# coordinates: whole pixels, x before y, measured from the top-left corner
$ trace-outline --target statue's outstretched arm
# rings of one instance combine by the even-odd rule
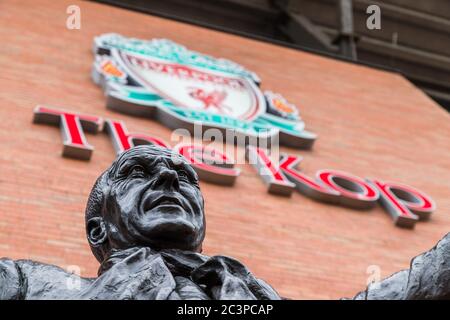
[[[410,269],[398,272],[380,282],[369,285],[366,290],[356,295],[353,299],[383,300],[381,299],[402,299],[406,300],[423,299],[450,299],[450,233],[441,239],[434,248],[414,258],[411,262]]]
[[[20,270],[18,266],[15,261],[3,257],[0,261],[0,300],[13,300],[22,298],[22,290],[23,282]]]

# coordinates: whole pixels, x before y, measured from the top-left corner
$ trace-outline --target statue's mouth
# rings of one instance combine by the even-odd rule
[[[184,205],[181,200],[174,196],[166,195],[162,195],[156,198],[150,197],[144,200],[143,211],[147,212],[157,207],[172,207],[176,206],[177,207],[181,207],[184,211]]]

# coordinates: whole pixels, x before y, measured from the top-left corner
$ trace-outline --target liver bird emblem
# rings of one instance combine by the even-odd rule
[[[228,106],[223,103],[227,96],[227,92],[223,90],[219,91],[220,90],[213,90],[208,92],[201,88],[189,87],[189,95],[193,98],[202,102],[203,104],[203,110],[207,110],[212,108],[221,113],[228,113],[233,110]]]

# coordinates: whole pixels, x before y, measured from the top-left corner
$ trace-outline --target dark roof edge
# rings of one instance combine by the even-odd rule
[[[204,22],[199,22],[191,19],[152,10],[138,7],[125,3],[108,0],[89,0],[91,1],[118,7],[129,10],[153,15],[158,17],[176,21],[193,25],[217,31],[235,35],[250,39],[268,43],[314,54],[358,65],[366,66],[372,68],[399,74],[404,75],[401,71],[395,68],[385,66],[368,62],[360,61],[356,61],[346,57],[328,52],[309,48],[299,45],[285,42],[262,36],[252,34],[214,25]]]

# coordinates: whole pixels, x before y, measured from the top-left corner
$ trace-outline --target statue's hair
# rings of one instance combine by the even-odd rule
[[[101,212],[103,205],[103,189],[107,184],[106,177],[109,171],[104,171],[98,178],[93,186],[89,196],[85,212],[85,222],[87,223],[90,218],[97,216],[101,216]]]
[[[161,156],[173,159],[175,161],[187,162],[185,158],[177,153],[169,149],[153,145],[140,145],[127,150],[119,155],[109,168],[98,177],[91,191],[86,205],[85,216],[86,233],[88,237],[88,221],[95,217],[103,217],[104,196],[112,178],[114,173],[117,169],[118,165],[126,158],[131,158],[135,156],[141,156],[144,152],[149,162]],[[94,246],[90,243],[91,250],[98,261],[102,261],[104,257],[102,250],[104,246]]]

